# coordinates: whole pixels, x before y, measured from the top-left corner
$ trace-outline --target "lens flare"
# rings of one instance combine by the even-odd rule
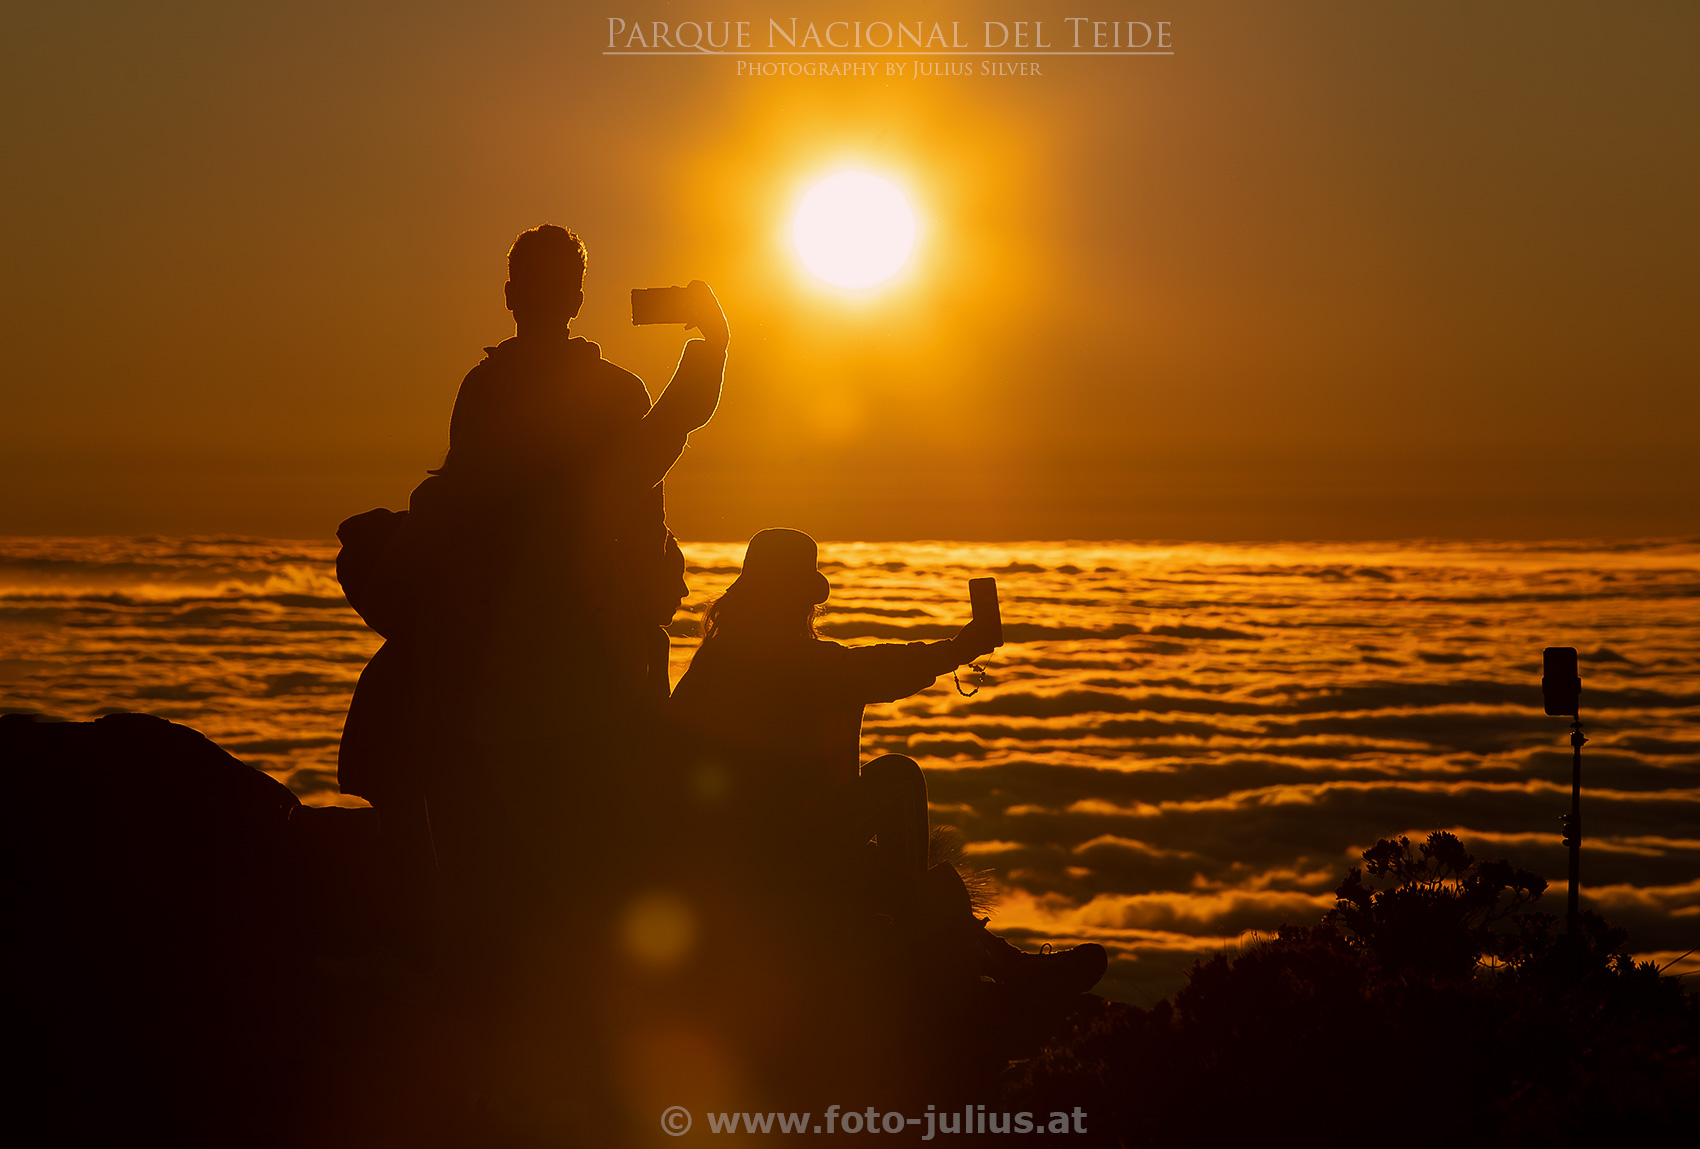
[[[845,171],[831,176],[814,185],[803,197],[793,221],[793,240],[800,259],[811,272],[833,286],[854,289],[873,287],[894,276],[910,258],[917,230],[914,215],[902,192],[888,180],[860,171]]]
[[[693,949],[696,937],[696,919],[689,906],[674,896],[663,893],[652,893],[639,898],[628,906],[621,923],[626,952],[647,966],[666,968],[676,964]]]

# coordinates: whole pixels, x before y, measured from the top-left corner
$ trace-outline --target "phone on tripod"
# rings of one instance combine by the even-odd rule
[[[1546,714],[1550,716],[1579,716],[1579,698],[1581,686],[1578,669],[1578,656],[1575,648],[1546,648],[1543,652],[1543,669],[1542,688]]]

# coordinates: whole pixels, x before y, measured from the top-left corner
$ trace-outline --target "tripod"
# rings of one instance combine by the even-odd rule
[[[1573,750],[1572,792],[1570,812],[1560,818],[1564,833],[1563,843],[1568,849],[1568,887],[1567,932],[1574,934],[1578,928],[1579,908],[1581,750],[1586,741],[1580,717],[1581,682],[1578,673],[1578,656],[1574,647],[1546,648],[1543,654],[1542,691],[1547,715],[1572,717],[1571,743]]]
[[[1564,831],[1564,844],[1568,849],[1568,877],[1567,932],[1576,933],[1579,910],[1579,877],[1581,834],[1580,810],[1581,770],[1581,748],[1587,742],[1578,711],[1574,716],[1570,739],[1573,751],[1572,789],[1570,813],[1561,818]]]

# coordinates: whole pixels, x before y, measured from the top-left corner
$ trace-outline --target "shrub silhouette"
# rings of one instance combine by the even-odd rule
[[[1378,841],[1338,887],[1336,907],[1315,925],[1283,925],[1277,936],[1196,962],[1183,989],[1149,1010],[1107,1002],[1081,1009],[1061,1038],[1005,1076],[1006,1101],[1034,1111],[1080,1103],[1099,1114],[1097,1144],[1130,1146],[1211,1145],[1263,1140],[1383,1140],[1443,1136],[1451,1146],[1641,1143],[1689,1127],[1700,1117],[1700,1011],[1678,982],[1623,953],[1627,934],[1586,912],[1571,936],[1552,915],[1532,910],[1546,882],[1506,862],[1476,860],[1451,834],[1437,833],[1415,848],[1405,838]]]
[[[1438,977],[1464,977],[1486,956],[1516,964],[1524,957],[1523,932],[1536,925],[1533,915],[1518,912],[1541,897],[1547,885],[1545,879],[1504,861],[1482,862],[1466,850],[1457,836],[1435,831],[1414,852],[1408,838],[1382,839],[1363,854],[1364,867],[1353,867],[1335,892],[1339,904],[1322,919],[1345,933],[1352,943],[1369,949],[1385,969],[1408,969]],[[1510,924],[1515,932],[1493,928]]]

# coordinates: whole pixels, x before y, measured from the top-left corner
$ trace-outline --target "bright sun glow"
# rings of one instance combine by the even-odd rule
[[[848,171],[829,176],[810,189],[804,196],[793,221],[793,238],[798,254],[810,271],[825,281],[841,288],[867,288],[891,278],[908,260],[914,244],[916,229],[914,216],[901,191],[888,180],[862,172]]]

